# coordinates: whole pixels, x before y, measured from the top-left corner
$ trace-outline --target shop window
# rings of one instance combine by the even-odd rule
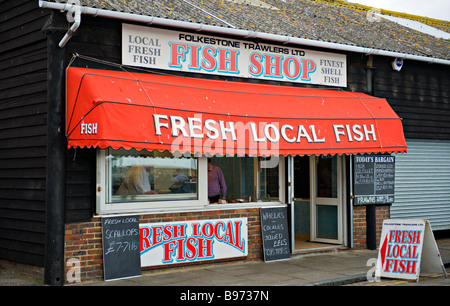
[[[280,184],[279,175],[279,163],[276,166],[264,167],[265,158],[249,157],[212,157],[212,164],[222,169],[227,187],[226,201],[229,203],[266,201],[279,201],[279,188]]]
[[[108,156],[106,157],[107,167],[110,171],[111,180],[111,184],[108,184],[107,201],[109,203],[144,201],[190,200],[195,200],[198,198],[197,183],[198,171],[197,158],[175,158],[171,153],[154,151],[150,152],[144,151],[109,150]]]
[[[105,166],[99,168],[100,176],[105,179],[99,183],[106,188],[100,201],[100,211],[144,209],[200,205],[200,197],[199,170],[199,158],[191,157],[174,157],[170,152],[126,150],[122,149],[116,150],[110,149],[101,151],[100,164]]]
[[[214,203],[209,203],[207,186],[208,172],[208,157],[175,157],[170,152],[126,150],[122,149],[116,149],[98,150],[97,175],[97,210],[98,214],[115,213],[128,213],[136,211],[154,211],[161,212],[174,209],[198,209]],[[266,158],[248,157],[211,157],[212,163],[222,169],[227,187],[226,202],[231,205],[246,202],[255,202],[282,201],[279,191],[283,181],[278,162],[266,164]]]

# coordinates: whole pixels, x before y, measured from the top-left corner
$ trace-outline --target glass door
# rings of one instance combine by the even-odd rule
[[[338,244],[343,244],[343,191],[342,160],[342,156],[334,155],[336,156],[312,156],[310,159],[311,183],[311,241]]]

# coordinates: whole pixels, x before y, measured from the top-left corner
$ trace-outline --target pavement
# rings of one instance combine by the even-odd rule
[[[254,262],[235,262],[212,264],[147,271],[143,271],[140,277],[109,281],[102,280],[68,284],[65,286],[186,286],[195,287],[204,286],[319,286],[339,286],[366,281],[369,270],[373,269],[372,263],[377,259],[378,250],[359,250],[347,249],[345,250],[336,250],[324,253],[294,255],[288,260],[269,262],[258,261]],[[42,285],[42,281],[24,277],[5,270],[0,267],[0,286],[27,286]],[[443,263],[447,268],[450,264],[450,237],[437,240]]]

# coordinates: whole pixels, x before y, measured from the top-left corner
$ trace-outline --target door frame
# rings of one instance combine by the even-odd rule
[[[316,196],[317,186],[317,165],[316,160],[319,156],[310,156],[310,193],[311,213],[310,218],[311,224],[311,228],[310,232],[311,236],[310,240],[316,242],[320,242],[341,245],[345,244],[346,230],[346,204],[346,184],[345,157],[342,155],[336,155],[337,159],[337,198],[324,198]],[[337,206],[337,239],[325,238],[321,238],[317,237],[317,205],[322,205]]]
[[[338,157],[340,170],[338,176],[339,187],[338,189],[340,201],[338,208],[338,239],[325,239],[316,237],[315,223],[315,206],[316,202],[313,195],[315,195],[316,187],[316,166],[315,162],[316,156],[314,155],[309,157],[310,159],[310,204],[311,210],[310,214],[311,228],[310,233],[311,237],[311,241],[327,243],[333,244],[335,246],[348,246],[348,240],[347,236],[349,230],[347,225],[348,221],[347,210],[347,180],[346,169],[347,161],[344,155]],[[286,160],[287,170],[287,191],[288,195],[286,198],[287,202],[291,207],[291,252],[299,251],[295,247],[295,237],[294,186],[294,156],[288,156]]]

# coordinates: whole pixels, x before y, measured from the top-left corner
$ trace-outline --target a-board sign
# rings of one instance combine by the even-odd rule
[[[104,281],[127,278],[140,276],[141,274],[139,238],[139,225],[138,216],[132,216],[124,216],[106,217],[102,218],[102,231],[103,253],[103,257]]]
[[[289,235],[287,221],[287,211],[286,207],[276,207],[274,208],[261,208],[260,213],[263,245],[264,259],[265,262],[272,261],[290,259],[290,252]]]
[[[354,158],[353,170],[354,194],[354,205],[364,205],[390,203],[394,203],[395,173],[395,157],[387,155],[355,155]]]
[[[378,277],[383,277],[416,280],[418,281],[420,273],[442,273],[447,277],[446,271],[441,258],[430,224],[427,220],[415,219],[389,219],[383,221],[383,225],[375,274]]]

